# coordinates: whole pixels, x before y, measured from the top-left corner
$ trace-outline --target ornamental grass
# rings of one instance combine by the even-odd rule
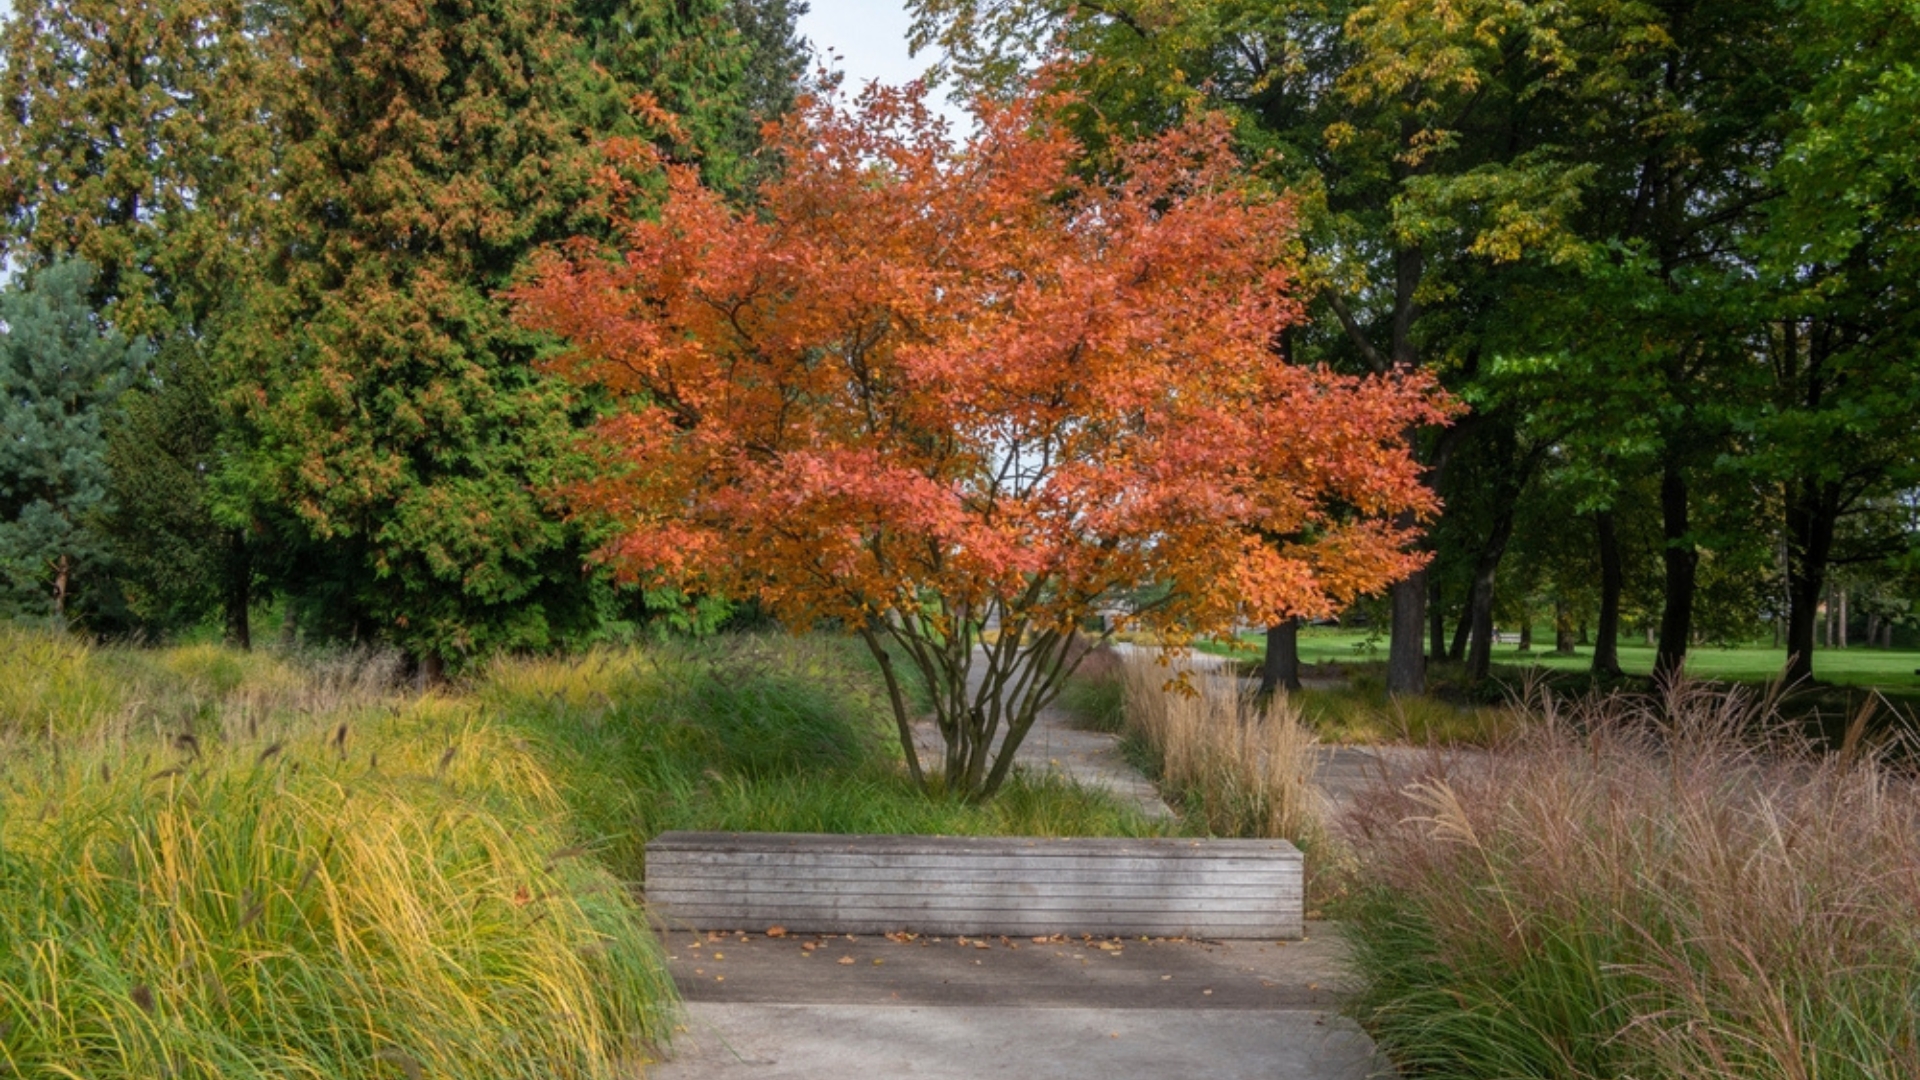
[[[1572,703],[1536,695],[1528,723],[1489,754],[1434,759],[1394,777],[1357,808],[1351,823],[1364,880],[1348,937],[1370,988],[1357,1009],[1364,1023],[1411,1076],[1457,1078],[1746,1078],[1750,1080],[1904,1080],[1920,1075],[1920,787],[1881,747],[1864,745],[1865,714],[1839,752],[1824,752],[1801,739],[1765,695],[1682,682],[1653,697],[1605,696]]]

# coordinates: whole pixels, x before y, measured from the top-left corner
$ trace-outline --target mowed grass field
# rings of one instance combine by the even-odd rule
[[[1920,651],[1855,647],[1847,649],[1819,649],[1814,656],[1815,679],[1840,685],[1920,692]],[[1689,650],[1688,671],[1698,677],[1717,680],[1764,681],[1776,678],[1785,667],[1786,650],[1755,644],[1732,647],[1705,645]],[[1371,639],[1366,631],[1327,627],[1307,627],[1300,632],[1300,651],[1303,664],[1383,662],[1386,645],[1384,638]],[[1510,645],[1496,646],[1491,657],[1495,667],[1541,667],[1552,671],[1585,672],[1591,663],[1592,649],[1584,646],[1567,656],[1553,653],[1551,633],[1536,633],[1534,649],[1524,652]],[[1644,676],[1651,672],[1656,651],[1637,638],[1620,643],[1620,663],[1627,674]],[[1248,633],[1237,641],[1237,655],[1258,659],[1264,648],[1264,637]]]

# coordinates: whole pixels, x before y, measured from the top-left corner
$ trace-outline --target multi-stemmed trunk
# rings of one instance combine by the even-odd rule
[[[934,723],[943,745],[940,781],[945,791],[976,801],[993,797],[1009,775],[1017,751],[1041,710],[1050,705],[1087,651],[1072,633],[1056,629],[1036,630],[1020,621],[1002,619],[993,641],[986,641],[985,624],[951,611],[941,620],[897,612],[859,631],[881,670],[909,774],[917,785],[931,790],[933,779],[923,765],[913,731],[914,716],[891,645],[905,655],[931,693]]]

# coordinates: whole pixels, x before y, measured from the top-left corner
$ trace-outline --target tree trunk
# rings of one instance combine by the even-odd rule
[[[1692,619],[1699,555],[1690,534],[1688,489],[1678,463],[1670,458],[1663,468],[1661,491],[1663,529],[1664,606],[1653,673],[1657,679],[1673,678],[1682,670],[1692,632]]]
[[[1880,617],[1875,613],[1870,612],[1867,616],[1865,630],[1865,643],[1869,648],[1878,644]]]
[[[1523,613],[1523,619],[1519,633],[1519,642],[1516,651],[1524,653],[1532,651],[1532,613],[1530,609]]]
[[[1828,509],[1837,503],[1836,493],[1830,488],[1802,482],[1791,487],[1784,512],[1787,546],[1787,584],[1788,610],[1786,639],[1787,661],[1782,678],[1790,684],[1812,680],[1816,634],[1826,639],[1827,624],[1820,611],[1838,515]]]
[[[1447,655],[1449,661],[1457,663],[1464,661],[1472,627],[1471,606],[1472,595],[1470,591],[1468,606],[1463,610],[1455,628]]]
[[[1555,654],[1572,655],[1575,650],[1575,637],[1571,612],[1563,600],[1555,598]]]
[[[1619,617],[1620,603],[1624,585],[1624,573],[1613,511],[1605,508],[1595,514],[1596,536],[1601,568],[1601,601],[1597,632],[1590,670],[1596,675],[1619,677],[1622,673],[1618,656]]]
[[[1432,661],[1440,661],[1447,656],[1447,645],[1444,608],[1442,604],[1441,590],[1438,578],[1430,575],[1430,583],[1428,597],[1428,614],[1430,643],[1429,656]]]
[[[71,581],[72,560],[70,555],[60,554],[53,562],[54,571],[53,614],[56,628],[64,633],[67,627],[66,609]]]
[[[251,650],[250,626],[251,582],[252,576],[250,552],[243,529],[230,530],[225,571],[224,608],[226,637],[229,643],[243,650]]]
[[[1422,647],[1426,621],[1424,608],[1427,586],[1427,571],[1423,569],[1393,586],[1390,593],[1391,605],[1390,643],[1386,679],[1387,693],[1397,695],[1422,695],[1426,688],[1425,655]]]
[[[1266,648],[1259,691],[1260,695],[1270,695],[1282,688],[1288,691],[1300,691],[1298,643],[1299,618],[1293,617],[1267,628],[1266,635]]]
[[[1468,613],[1471,626],[1471,649],[1468,661],[1468,678],[1478,681],[1489,675],[1493,637],[1492,610],[1494,602],[1497,571],[1512,533],[1514,517],[1510,500],[1495,518],[1487,539],[1476,560]]]
[[[1836,647],[1843,649],[1847,648],[1849,644],[1849,627],[1848,596],[1846,588],[1842,587],[1838,589],[1838,607],[1835,626],[1836,630],[1835,639]]]

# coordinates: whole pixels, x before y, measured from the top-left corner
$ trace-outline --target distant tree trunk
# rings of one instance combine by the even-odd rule
[[[224,610],[227,641],[243,650],[251,650],[250,624],[251,584],[252,575],[250,550],[243,530],[236,529],[229,532],[225,571]]]
[[[1571,612],[1563,599],[1555,598],[1555,653],[1562,655],[1572,655],[1575,650],[1575,637]]]
[[[53,614],[55,626],[63,632],[67,626],[66,610],[71,581],[72,561],[71,556],[63,553],[53,560],[54,577],[53,598]]]
[[[1841,586],[1838,590],[1838,603],[1835,640],[1838,648],[1845,649],[1849,644],[1849,629],[1848,594],[1845,588]]]
[[[1523,613],[1517,649],[1518,652],[1530,652],[1532,647],[1533,631],[1531,609]]]
[[[1470,638],[1472,625],[1471,610],[1471,593],[1468,606],[1463,610],[1455,628],[1447,655],[1449,662],[1464,662],[1468,642]]]
[[[1469,618],[1471,625],[1471,650],[1468,661],[1468,677],[1477,681],[1489,675],[1493,635],[1492,613],[1494,602],[1497,571],[1512,533],[1514,521],[1513,502],[1509,499],[1496,515],[1492,528],[1476,560],[1470,597]]]
[[[1298,643],[1299,618],[1293,617],[1268,627],[1266,634],[1266,645],[1259,694],[1270,695],[1282,688],[1288,691],[1300,690]]]
[[[1880,619],[1877,613],[1870,612],[1867,616],[1865,630],[1865,644],[1869,647],[1877,646],[1878,642]]]
[[[1601,599],[1598,626],[1590,670],[1597,675],[1617,677],[1622,674],[1618,656],[1619,615],[1624,576],[1620,548],[1612,509],[1604,509],[1595,514],[1596,536],[1601,569]]]
[[[1663,467],[1661,490],[1664,547],[1663,558],[1665,575],[1664,605],[1653,672],[1656,678],[1671,678],[1682,670],[1693,629],[1692,618],[1697,576],[1698,551],[1690,535],[1689,494],[1679,463],[1670,457]]]
[[[1828,510],[1838,504],[1838,492],[1830,486],[1804,482],[1791,486],[1784,510],[1787,551],[1786,568],[1788,607],[1786,641],[1787,661],[1782,678],[1789,683],[1805,682],[1813,677],[1813,656],[1817,633],[1823,645],[1828,640],[1826,620],[1822,618],[1821,603],[1826,587],[1825,575],[1831,555],[1837,514]]]
[[[1881,647],[1885,649],[1893,649],[1893,637],[1894,625],[1891,620],[1887,620],[1882,627],[1882,634]]]
[[[1438,577],[1430,575],[1428,602],[1429,635],[1430,639],[1429,656],[1432,661],[1439,661],[1446,657],[1447,645],[1444,608],[1442,603],[1441,588]]]
[[[1589,623],[1583,618],[1577,622],[1577,644],[1580,646],[1587,646],[1591,644],[1589,633]]]

